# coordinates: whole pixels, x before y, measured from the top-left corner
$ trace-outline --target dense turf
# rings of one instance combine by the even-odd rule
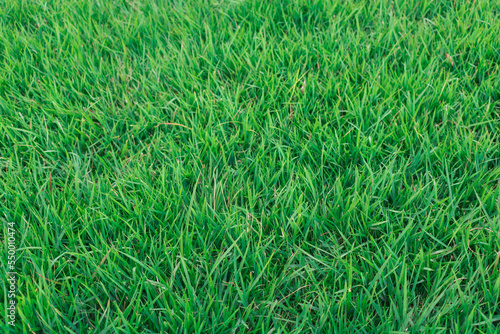
[[[45,333],[379,333],[497,333],[500,329],[500,73],[500,4],[496,1],[421,1],[417,0],[373,1],[177,1],[1,0],[0,5],[0,194],[2,263],[6,271],[8,222],[16,223],[19,277],[16,328],[6,326],[7,282],[2,278],[0,305],[2,332]]]

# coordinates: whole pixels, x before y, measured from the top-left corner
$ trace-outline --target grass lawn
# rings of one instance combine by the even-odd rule
[[[0,204],[2,275],[0,287],[0,333],[500,333],[500,2],[495,0],[322,0],[257,1],[247,0],[0,0]],[[17,281],[14,290],[8,278],[14,275]],[[13,319],[8,307],[15,302]]]

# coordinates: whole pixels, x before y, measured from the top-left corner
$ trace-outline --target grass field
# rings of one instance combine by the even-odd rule
[[[500,323],[500,2],[492,0],[255,1],[237,0],[115,0],[0,0],[0,205],[2,264],[0,333],[499,333]],[[9,325],[10,286],[3,272],[17,272],[15,321]],[[8,265],[9,240],[15,240],[17,263]]]

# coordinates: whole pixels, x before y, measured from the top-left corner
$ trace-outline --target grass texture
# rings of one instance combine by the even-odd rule
[[[202,0],[0,0],[0,203],[2,271],[6,271],[8,223],[15,223],[18,279],[15,328],[7,324],[7,282],[3,278],[0,287],[0,331],[7,333],[494,333],[500,332],[500,5],[498,1],[365,0],[210,1]]]

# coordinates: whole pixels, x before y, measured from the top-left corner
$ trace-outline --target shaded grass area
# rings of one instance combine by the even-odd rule
[[[16,222],[18,288],[16,329],[6,325],[6,280],[2,280],[1,329],[18,333],[293,333],[403,333],[498,333],[500,324],[500,187],[500,74],[500,5],[495,1],[217,1],[53,1],[1,0],[0,7],[0,191],[2,262],[7,260],[7,223]]]

